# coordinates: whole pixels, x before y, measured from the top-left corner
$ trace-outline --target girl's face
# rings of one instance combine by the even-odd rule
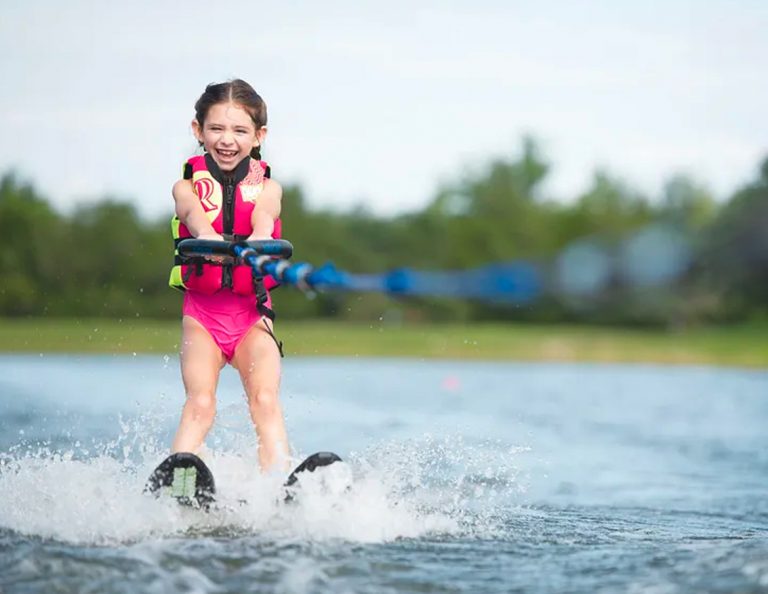
[[[216,104],[210,107],[202,126],[196,119],[192,123],[193,132],[204,148],[212,157],[222,171],[230,173],[247,156],[253,148],[260,145],[266,134],[266,126],[257,130],[249,113],[237,104],[229,102]]]

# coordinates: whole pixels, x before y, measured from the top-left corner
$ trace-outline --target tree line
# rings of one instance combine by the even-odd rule
[[[359,320],[525,320],[550,322],[573,321],[625,324],[683,324],[748,320],[768,314],[768,158],[757,168],[755,177],[721,201],[696,180],[680,175],[670,178],[660,195],[648,198],[606,171],[597,171],[588,190],[567,200],[553,200],[544,195],[543,185],[552,168],[533,140],[525,139],[519,154],[490,160],[483,168],[463,174],[438,189],[424,208],[394,216],[376,216],[361,206],[345,211],[310,208],[300,185],[284,186],[282,221],[285,237],[294,244],[294,259],[319,265],[327,260],[350,272],[381,272],[404,266],[426,270],[452,270],[523,259],[542,269],[548,287],[537,300],[525,307],[435,298],[406,299],[374,294],[328,293],[307,296],[292,288],[280,288],[274,297],[277,313],[288,318],[328,317]],[[68,214],[56,211],[31,183],[8,171],[0,179],[0,316],[179,317],[181,295],[166,285],[172,260],[169,215],[159,220],[144,220],[130,203],[108,199],[81,205]],[[684,265],[662,283],[628,283],[622,270],[615,267],[596,290],[568,291],[562,279],[590,271],[590,260],[564,257],[579,252],[573,247],[590,246],[604,261],[617,262],[627,250],[629,238],[660,224],[687,247]],[[642,267],[664,264],[665,254],[655,252],[652,238],[649,248],[638,242],[633,260]]]

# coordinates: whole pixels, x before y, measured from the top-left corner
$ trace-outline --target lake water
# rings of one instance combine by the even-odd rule
[[[321,487],[309,481],[297,506],[276,503],[282,476],[260,476],[255,469],[256,445],[235,372],[226,369],[220,386],[219,416],[204,454],[216,477],[221,508],[207,514],[141,495],[145,478],[166,453],[183,400],[176,358],[163,357],[0,355],[0,592],[92,593],[393,592],[768,592],[768,372],[691,367],[490,363],[368,359],[286,359],[281,393],[296,457],[320,450],[334,450],[347,461]]]

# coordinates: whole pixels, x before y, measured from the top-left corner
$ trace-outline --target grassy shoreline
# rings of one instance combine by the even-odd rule
[[[439,324],[392,326],[385,324],[356,324],[326,321],[279,321],[276,329],[279,337],[285,341],[286,355],[309,356],[370,356],[523,361],[621,362],[713,365],[768,368],[768,327],[762,324],[743,326],[700,328],[677,332],[583,326],[515,324]],[[153,353],[174,355],[178,350],[180,327],[179,321],[39,318],[20,319],[0,318],[0,353],[93,353],[114,354]]]

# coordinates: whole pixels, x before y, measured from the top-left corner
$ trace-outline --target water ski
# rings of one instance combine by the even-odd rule
[[[214,500],[215,486],[213,475],[205,463],[196,455],[189,453],[178,453],[168,456],[151,474],[143,490],[156,496],[169,495],[173,497],[182,505],[204,509],[208,509]]]
[[[308,457],[291,472],[284,484],[285,492],[284,502],[289,502],[294,499],[296,484],[299,479],[299,475],[304,472],[313,472],[318,468],[331,465],[336,462],[342,462],[341,458],[333,452],[317,452]]]

